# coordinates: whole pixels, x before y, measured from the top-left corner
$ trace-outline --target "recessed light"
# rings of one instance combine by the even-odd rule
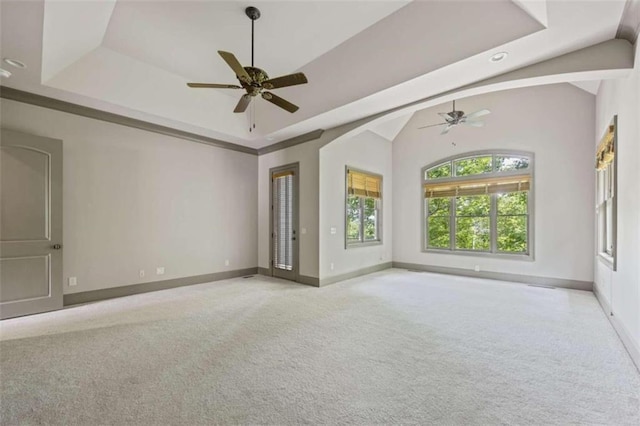
[[[7,70],[0,68],[0,76],[5,78],[9,78],[12,74]]]
[[[4,61],[7,64],[17,68],[23,69],[27,67],[26,64],[18,60],[13,59],[9,58],[4,58],[3,62]]]
[[[507,58],[508,54],[508,52],[498,52],[490,57],[489,61],[495,63],[500,62]]]

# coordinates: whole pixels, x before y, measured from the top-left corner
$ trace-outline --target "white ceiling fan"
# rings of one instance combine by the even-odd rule
[[[442,130],[441,135],[447,134],[455,125],[463,124],[475,127],[484,127],[484,122],[476,119],[480,117],[490,114],[490,110],[486,109],[481,110],[465,115],[464,111],[457,111],[455,108],[455,99],[453,102],[453,108],[451,112],[445,113],[438,113],[446,122],[418,127],[420,129],[437,126],[445,125],[444,129]]]

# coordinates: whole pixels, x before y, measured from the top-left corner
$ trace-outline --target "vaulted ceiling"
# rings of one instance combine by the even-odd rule
[[[294,115],[258,99],[246,114],[232,113],[240,95],[237,91],[186,88],[186,81],[236,83],[234,75],[215,51],[220,50],[234,52],[243,65],[250,65],[251,25],[243,11],[251,1],[141,1],[119,0],[78,1],[56,0],[1,0],[1,55],[25,62],[29,66],[0,81],[2,85],[256,148],[320,128],[328,128],[375,114],[613,38],[624,10],[625,0],[581,1],[530,0],[390,1],[255,1],[263,15],[256,23],[255,62],[273,77],[303,70],[310,84],[279,89],[277,93],[301,107]],[[392,133],[407,120],[397,119],[379,128],[380,133]],[[505,61],[490,63],[489,57],[500,50],[510,53]],[[581,83],[583,89],[593,91],[598,82]],[[255,131],[249,131],[253,116],[257,125]]]

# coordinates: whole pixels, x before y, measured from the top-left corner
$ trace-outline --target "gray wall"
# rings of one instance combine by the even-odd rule
[[[257,157],[52,110],[1,99],[1,126],[14,130],[63,140],[64,278],[65,294],[246,268],[257,267],[257,222],[255,218],[257,207]],[[66,280],[71,276],[77,276],[78,286],[69,287]],[[155,275],[158,266],[165,267],[165,275]],[[138,276],[141,269],[145,270],[145,277]]]
[[[614,114],[618,114],[617,191],[617,271],[613,271],[596,257],[595,264],[595,286],[599,296],[608,304],[619,333],[640,367],[640,170],[640,43],[636,42],[635,51],[635,69],[628,78],[601,82],[597,97],[595,136],[591,143],[597,145]]]
[[[482,128],[456,127],[449,134],[440,136],[441,127],[422,129],[417,127],[442,121],[436,113],[450,111],[451,103],[417,112],[393,142],[393,191],[394,199],[393,222],[393,261],[473,270],[476,264],[486,271],[593,282],[593,258],[594,240],[592,232],[594,217],[594,196],[592,188],[594,179],[593,155],[595,97],[569,84],[560,84],[503,91],[462,99],[455,106],[469,113],[484,108],[490,109],[493,113],[485,117],[486,126]],[[533,152],[535,156],[535,260],[531,261],[421,252],[422,224],[421,168],[440,159],[472,151],[506,149]]]
[[[268,172],[271,168],[297,162],[300,164],[300,212],[299,225],[301,229],[299,234],[300,240],[299,248],[300,252],[300,275],[315,278],[320,278],[319,265],[319,211],[320,201],[319,190],[320,184],[319,153],[321,148],[344,135],[365,124],[370,119],[364,119],[327,130],[318,139],[259,156],[258,187],[258,266],[262,268],[269,268],[270,257],[269,212],[270,205],[269,194],[270,177]]]
[[[318,189],[319,163],[319,149],[323,142],[323,138],[309,142],[260,156],[258,175],[256,179],[258,189],[256,210],[258,218],[258,266],[264,268],[270,268],[270,232],[269,219],[270,204],[269,195],[270,178],[269,169],[291,163],[299,162],[299,209],[299,262],[300,274],[304,276],[318,278],[318,213],[319,203]]]
[[[320,149],[320,278],[324,279],[363,269],[392,261],[392,208],[393,204],[392,183],[392,143],[371,131],[365,131],[353,137],[339,138]],[[345,169],[346,165],[378,174],[383,175],[382,226],[382,244],[370,246],[355,246],[345,249]],[[336,233],[331,235],[330,228],[336,228]],[[335,269],[329,268],[332,262]]]

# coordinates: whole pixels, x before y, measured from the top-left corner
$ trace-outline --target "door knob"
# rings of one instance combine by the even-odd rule
[[[292,241],[293,239],[295,242],[296,238],[297,237],[292,237]]]
[[[55,250],[58,250],[62,248],[61,244],[54,244],[51,248]]]

